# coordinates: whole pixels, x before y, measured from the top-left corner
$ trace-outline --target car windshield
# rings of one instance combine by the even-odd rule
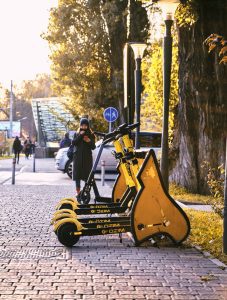
[[[161,133],[153,133],[151,132],[147,133],[141,132],[139,136],[140,146],[141,147],[145,147],[150,148],[152,147],[157,148],[161,147]],[[133,131],[132,136],[132,138],[135,146],[135,134]]]

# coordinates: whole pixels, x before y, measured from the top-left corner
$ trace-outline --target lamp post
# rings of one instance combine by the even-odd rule
[[[13,82],[11,79],[10,92],[10,125],[9,138],[12,138],[13,124]]]
[[[142,88],[141,79],[142,75],[141,68],[141,63],[144,52],[145,49],[147,45],[144,43],[129,43],[132,48],[134,53],[135,63],[135,106],[136,118],[136,122],[140,123],[140,114],[141,96]],[[136,128],[135,143],[135,148],[138,149],[140,148],[139,135],[140,129],[140,125]]]
[[[153,2],[157,2],[162,11],[164,19],[165,25],[165,34],[163,44],[163,117],[162,132],[161,155],[161,171],[165,187],[168,191],[169,186],[169,182],[168,177],[169,177],[168,154],[168,150],[169,146],[168,141],[169,114],[169,100],[170,96],[171,76],[172,54],[172,39],[171,30],[173,23],[174,14],[176,10],[178,5],[180,4],[180,0],[153,0]]]

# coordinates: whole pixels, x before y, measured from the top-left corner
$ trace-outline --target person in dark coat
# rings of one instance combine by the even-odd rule
[[[27,137],[27,138],[24,142],[24,150],[25,156],[28,160],[29,157],[31,146],[32,143],[29,137]]]
[[[74,137],[72,141],[72,144],[74,147],[73,162],[73,180],[75,181],[76,185],[76,194],[78,195],[80,191],[81,186],[80,185],[81,180],[86,181],[87,181],[89,174],[91,170],[93,161],[92,160],[92,150],[96,149],[95,142],[95,136],[91,130],[90,128],[88,119],[84,118],[83,117],[80,121],[80,127],[78,131],[74,134]]]
[[[70,146],[72,141],[69,137],[69,133],[68,132],[66,133],[65,134],[64,140],[63,138],[60,143],[60,148],[65,148]]]
[[[17,164],[19,164],[19,161],[20,153],[22,149],[21,141],[20,140],[18,136],[17,135],[13,143],[13,148],[12,146],[15,157],[16,161],[17,159]]]

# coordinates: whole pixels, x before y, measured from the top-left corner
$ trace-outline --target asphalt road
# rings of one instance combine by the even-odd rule
[[[26,159],[23,155],[20,159],[20,163],[16,165],[16,175],[15,179],[16,185],[73,185],[72,180],[65,174],[55,168],[55,161],[53,158],[39,159],[35,159],[35,172],[33,172],[33,158]],[[6,159],[4,160],[0,160],[0,184],[11,184],[12,180],[12,159]],[[109,186],[113,184],[117,175],[115,174],[106,174],[106,181]],[[100,174],[95,175],[96,180],[100,181]]]
[[[49,158],[45,159],[36,159],[35,162],[35,167],[36,173],[46,173],[44,174],[53,173],[57,173],[66,176],[57,170],[55,168],[55,163],[53,158]],[[0,184],[3,184],[8,182],[11,181],[12,174],[13,160],[11,159],[3,159],[5,160],[0,160]],[[16,176],[20,175],[22,173],[33,173],[33,158],[26,159],[23,155],[22,157],[21,155],[19,164],[16,164]]]
[[[55,163],[54,158],[48,158],[44,159],[35,159],[36,171],[37,172],[51,172],[49,173],[59,172],[55,167]],[[28,158],[30,159],[27,159],[23,156],[21,156],[20,159],[19,164],[16,164],[16,171],[25,172],[32,172],[33,170],[33,158],[31,157]],[[9,171],[13,170],[12,169],[12,159],[3,159],[5,160],[0,160],[0,172]]]

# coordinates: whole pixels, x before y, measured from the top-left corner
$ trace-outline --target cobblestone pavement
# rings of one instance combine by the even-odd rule
[[[0,201],[1,205],[0,216],[0,299],[40,299],[54,300],[59,299],[103,299],[107,300],[116,299],[184,299],[188,300],[193,299],[227,299],[227,273],[195,249],[181,248],[172,248],[134,247],[128,236],[124,234],[122,245],[119,241],[118,236],[109,236],[81,238],[77,245],[71,249],[63,247],[57,240],[49,223],[55,206],[61,197],[70,196],[74,188],[70,186],[0,186]]]

